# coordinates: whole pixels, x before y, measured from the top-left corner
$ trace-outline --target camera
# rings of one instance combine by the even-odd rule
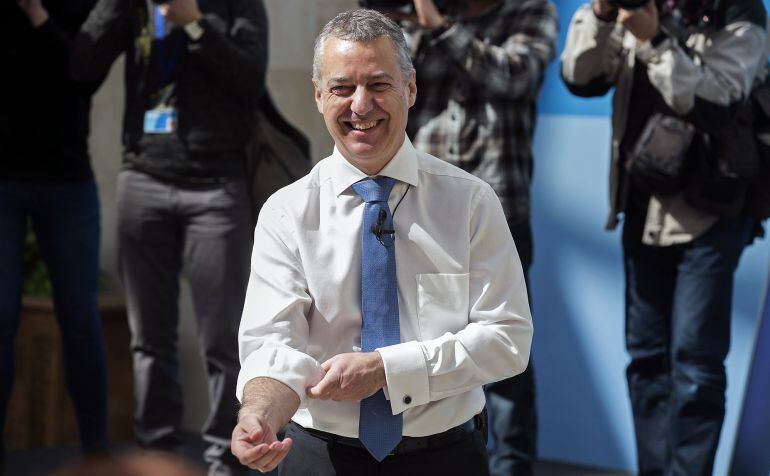
[[[413,8],[412,0],[359,0],[360,7],[385,12],[410,12]]]
[[[639,8],[643,6],[647,3],[647,0],[611,0],[611,3],[618,7],[623,9],[630,10]]]
[[[412,0],[359,0],[359,6],[362,8],[372,9],[382,12],[395,12],[408,14],[414,12],[414,6]],[[449,10],[449,6],[453,3],[451,0],[434,0],[435,5],[440,12],[445,13]]]

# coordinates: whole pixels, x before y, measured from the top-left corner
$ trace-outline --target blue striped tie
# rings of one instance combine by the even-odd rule
[[[395,253],[392,216],[387,201],[396,179],[388,177],[379,177],[375,179],[367,178],[353,185],[353,189],[365,202],[362,231],[362,313],[361,352],[371,352],[377,348],[400,343]],[[394,415],[382,389],[360,402],[359,438],[376,460],[382,461],[402,439],[402,414]]]

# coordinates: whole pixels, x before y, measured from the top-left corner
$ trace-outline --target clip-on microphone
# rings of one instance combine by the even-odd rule
[[[371,232],[375,235],[376,239],[384,246],[391,246],[393,243],[395,237],[393,229],[386,229],[384,228],[387,217],[387,214],[384,209],[379,210],[378,218],[376,224],[373,224],[371,228]],[[384,236],[388,237],[387,241],[383,238]]]

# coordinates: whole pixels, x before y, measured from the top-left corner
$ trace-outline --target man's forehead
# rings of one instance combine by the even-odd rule
[[[357,41],[341,39],[335,37],[331,37],[324,42],[322,62],[337,59],[344,56],[348,60],[353,59],[359,61],[370,61],[384,64],[390,62],[397,64],[397,51],[388,37],[380,37],[372,41]]]
[[[334,37],[329,37],[323,47],[323,54],[321,58],[321,72],[325,82],[330,82],[334,80],[360,80],[362,77],[368,81],[379,78],[396,78],[400,72],[396,50],[388,37],[380,37],[372,41],[364,42],[341,39]]]

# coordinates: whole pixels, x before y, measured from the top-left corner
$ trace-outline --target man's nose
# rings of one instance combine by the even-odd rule
[[[351,111],[359,116],[364,116],[372,110],[373,104],[373,99],[372,94],[368,91],[366,87],[361,86],[356,88],[352,98]]]

